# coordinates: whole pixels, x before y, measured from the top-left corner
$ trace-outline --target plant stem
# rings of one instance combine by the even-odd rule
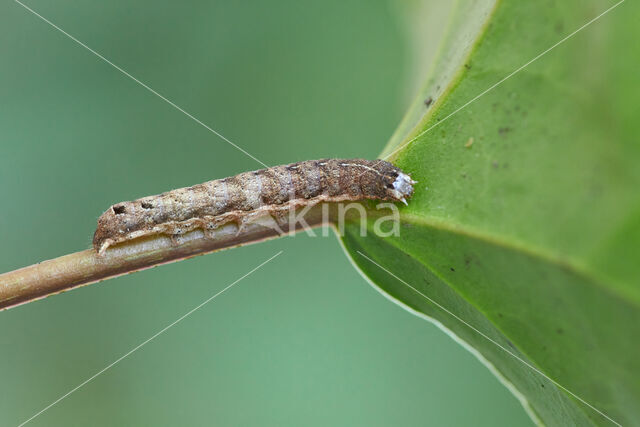
[[[257,222],[248,224],[240,230],[236,224],[227,224],[214,231],[212,236],[205,237],[201,230],[195,230],[180,237],[176,243],[167,236],[160,235],[138,239],[111,247],[101,256],[93,248],[63,256],[6,273],[0,275],[0,310],[12,307],[85,285],[156,266],[224,249],[265,240],[294,232],[306,226],[315,227],[329,223],[329,207],[323,210],[324,203],[308,210],[303,216],[304,222],[295,222],[291,228],[286,220],[278,224],[280,230]]]

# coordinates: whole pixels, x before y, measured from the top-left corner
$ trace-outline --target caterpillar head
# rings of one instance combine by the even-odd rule
[[[406,199],[410,199],[413,194],[414,190],[413,186],[417,181],[412,180],[410,176],[402,171],[401,169],[383,160],[376,161],[376,168],[383,178],[386,192],[388,198],[393,200],[402,201],[405,205],[407,204]]]

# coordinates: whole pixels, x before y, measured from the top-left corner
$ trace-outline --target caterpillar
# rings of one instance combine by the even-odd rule
[[[159,234],[175,236],[197,229],[202,229],[205,233],[229,222],[236,222],[240,225],[261,214],[278,214],[296,207],[312,205],[322,202],[358,201],[368,199],[406,202],[412,195],[414,181],[400,169],[383,160],[345,159],[324,159],[312,161],[305,161],[243,173],[233,176],[134,200],[114,204],[99,217],[92,244],[98,253],[103,254],[109,246],[144,236]]]

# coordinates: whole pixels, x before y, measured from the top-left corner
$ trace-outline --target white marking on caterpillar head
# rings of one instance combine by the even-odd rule
[[[417,181],[412,180],[409,175],[399,172],[398,176],[393,184],[394,192],[393,190],[395,196],[407,206],[407,203],[405,197],[409,197],[414,193],[413,184],[417,183]]]

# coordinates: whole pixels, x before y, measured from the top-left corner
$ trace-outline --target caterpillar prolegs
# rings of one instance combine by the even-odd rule
[[[229,222],[244,223],[259,215],[269,214],[277,215],[296,207],[307,206],[323,202],[357,201],[369,199],[406,202],[412,195],[414,181],[400,169],[383,160],[345,159],[324,159],[312,161],[305,161],[243,173],[233,176],[130,201],[114,204],[99,217],[92,245],[99,253],[103,253],[109,246],[139,237],[158,234],[177,236],[196,229],[213,230]]]

